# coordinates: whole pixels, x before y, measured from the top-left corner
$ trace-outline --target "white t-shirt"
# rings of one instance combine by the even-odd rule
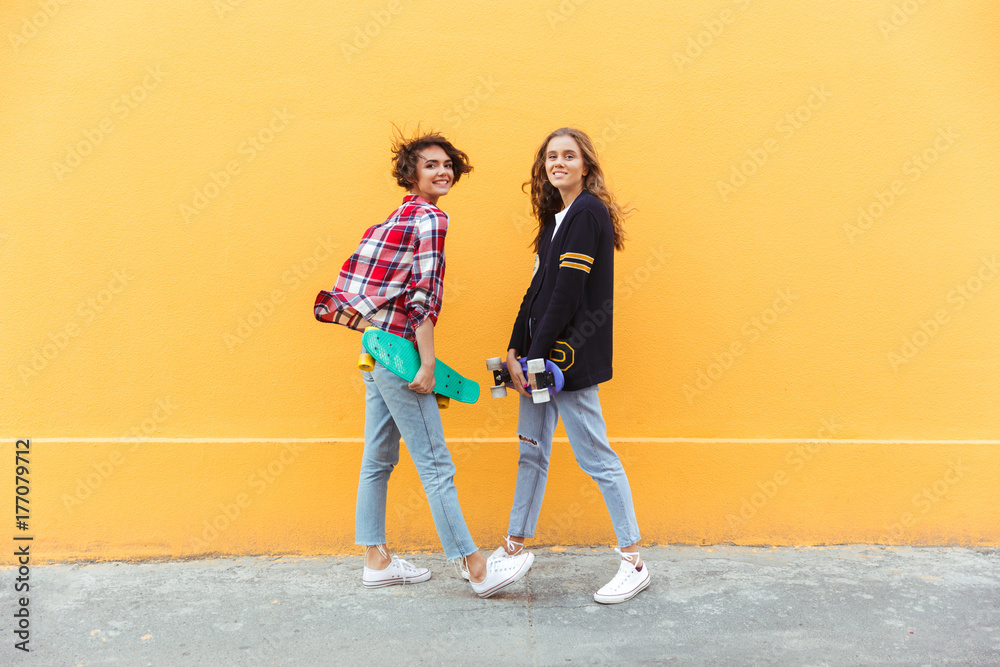
[[[564,209],[555,214],[555,225],[553,231],[553,239],[561,223],[565,217],[568,209],[564,207]]]
[[[554,238],[562,221],[565,218],[568,208],[565,208],[555,214],[555,222],[550,240]],[[536,254],[535,262],[532,274],[532,280],[540,267],[540,257]]]

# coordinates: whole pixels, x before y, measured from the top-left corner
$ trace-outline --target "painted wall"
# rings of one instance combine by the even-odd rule
[[[488,381],[483,359],[502,353],[534,259],[527,248],[534,228],[521,187],[538,144],[551,129],[570,124],[590,132],[620,198],[635,204],[626,251],[617,256],[616,375],[600,392],[609,430],[631,477],[646,542],[1000,544],[999,309],[998,7],[990,0],[777,2],[710,0],[683,3],[529,2],[414,3],[404,0],[276,5],[261,2],[115,3],[15,0],[0,8],[3,103],[0,107],[1,432],[6,496],[14,495],[15,439],[30,438],[28,530],[38,559],[194,556],[207,553],[350,553],[364,407],[355,333],[313,320],[312,307],[366,227],[384,219],[402,197],[388,175],[390,124],[439,128],[471,155],[476,171],[440,202],[451,215],[445,302],[437,334],[438,355],[466,374]],[[516,471],[516,401],[486,398],[472,406],[454,405],[444,415],[465,513],[479,543],[492,549],[504,530]],[[539,538],[545,543],[608,544],[614,540],[601,497],[576,466],[564,438],[558,443]],[[439,548],[413,467],[405,455],[391,485],[390,542],[397,548]]]

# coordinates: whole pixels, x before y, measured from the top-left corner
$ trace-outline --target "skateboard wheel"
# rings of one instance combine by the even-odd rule
[[[505,385],[498,385],[490,387],[491,396],[494,398],[504,398],[507,394],[507,389]]]
[[[435,394],[435,396],[439,409],[445,409],[449,407],[450,401],[450,397]]]
[[[370,353],[365,352],[360,355],[358,362],[358,369],[371,372],[374,368],[375,363],[373,358]]]
[[[550,398],[550,394],[548,389],[536,389],[532,391],[532,399],[535,404],[549,402]]]
[[[494,357],[486,360],[487,368],[490,371],[494,371],[502,369],[502,357]]]
[[[545,371],[545,359],[532,359],[527,361],[527,371],[534,374],[537,373],[541,373]]]

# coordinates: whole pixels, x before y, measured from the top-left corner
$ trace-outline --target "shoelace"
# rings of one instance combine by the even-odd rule
[[[614,551],[621,555],[622,559],[627,561],[634,566],[635,566],[638,560],[638,552],[625,552],[621,551],[619,547],[615,547]],[[635,561],[632,560],[635,559]]]
[[[401,574],[404,586],[408,581],[408,577],[415,577],[417,573],[417,568],[407,561],[398,557],[398,555],[393,554],[391,558],[390,567],[394,564],[396,564]]]
[[[408,574],[411,578],[416,576],[416,570],[415,566],[394,554],[390,557],[388,553],[382,547],[382,545],[369,545],[366,550],[374,546],[384,558],[390,558],[390,569],[394,564],[397,570],[401,573],[402,579],[404,586],[408,581]]]
[[[622,586],[629,575],[635,571],[635,561],[638,561],[639,552],[622,552],[617,546],[614,550],[622,557],[621,564],[618,572],[609,584],[616,590]]]
[[[505,535],[507,556],[514,556],[518,554],[523,547],[523,542],[517,542],[513,541],[509,535]],[[512,551],[515,544],[518,547],[516,551]]]

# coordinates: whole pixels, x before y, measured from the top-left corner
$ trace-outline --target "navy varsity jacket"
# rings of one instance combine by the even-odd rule
[[[573,201],[553,239],[551,231],[543,232],[531,282],[520,307],[508,347],[516,350],[519,357],[551,359],[565,373],[565,390],[578,390],[612,379],[612,325],[614,278],[614,240],[612,223],[607,209],[598,197],[585,190]]]

